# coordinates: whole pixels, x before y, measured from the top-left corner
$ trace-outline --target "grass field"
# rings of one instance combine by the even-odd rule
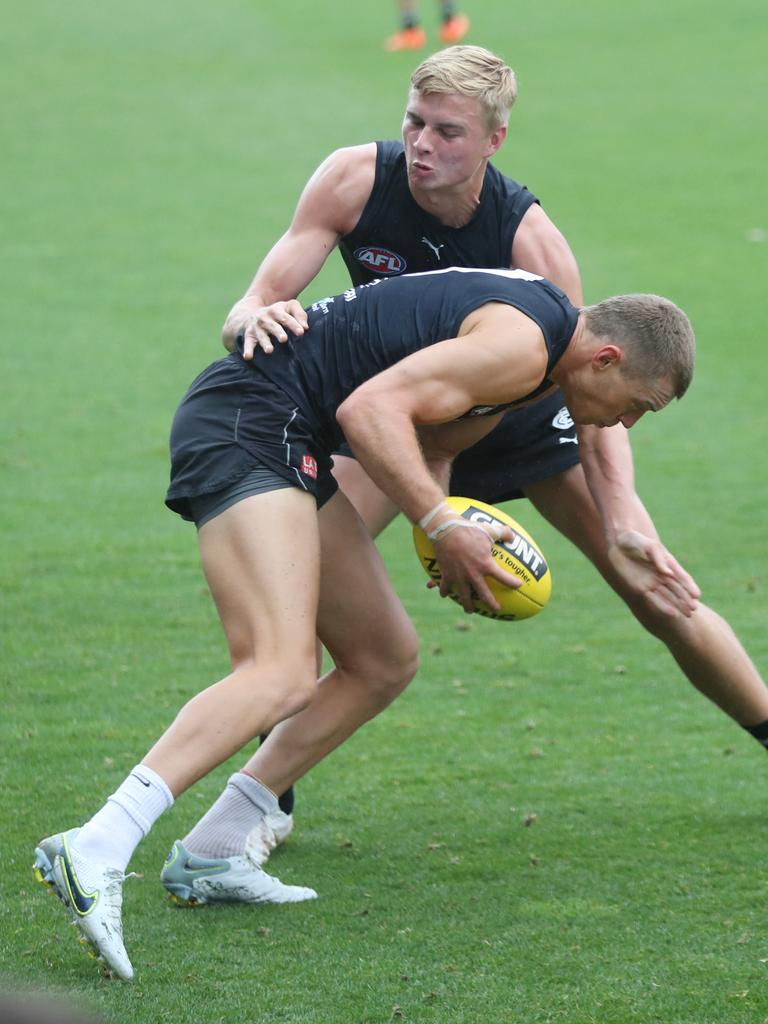
[[[296,835],[272,862],[281,878],[317,887],[318,902],[289,908],[176,910],[164,902],[156,877],[168,847],[217,793],[238,757],[181,798],[138,852],[126,890],[126,943],[138,972],[133,986],[104,983],[30,873],[32,847],[41,836],[89,817],[190,695],[224,672],[227,655],[197,562],[193,531],[163,509],[169,419],[188,381],[218,353],[222,318],[288,220],[299,189],[319,159],[336,146],[397,135],[413,56],[384,55],[380,42],[393,26],[393,6],[241,3],[11,3],[3,19],[2,258],[2,636],[0,980],[4,986],[48,990],[83,1002],[108,1022],[374,1024],[395,1020],[441,1024],[759,1024],[768,1020],[767,755],[682,680],[665,651],[641,631],[582,559],[523,502],[510,509],[538,538],[554,567],[555,595],[543,616],[518,626],[472,620],[426,591],[403,522],[391,526],[380,545],[423,640],[423,669],[405,696],[300,784]],[[764,290],[768,267],[765,109],[768,27],[763,0],[699,3],[466,0],[474,42],[494,47],[518,69],[522,91],[499,167],[531,186],[568,237],[581,262],[588,300],[632,289],[667,293],[689,311],[700,341],[697,378],[683,403],[633,431],[639,488],[669,546],[697,577],[708,601],[731,620],[763,672],[768,672]],[[346,287],[341,261],[333,257],[307,298]],[[424,1],[425,23],[434,28],[434,6]]]

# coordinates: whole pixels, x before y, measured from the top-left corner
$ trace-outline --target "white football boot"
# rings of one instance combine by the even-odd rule
[[[95,958],[101,962],[104,973],[116,976],[127,981],[133,978],[134,972],[123,943],[121,911],[122,907],[122,887],[125,876],[123,872],[88,860],[72,849],[71,844],[80,829],[74,829],[43,839],[36,849],[33,869],[37,879],[50,887],[67,908],[81,935],[81,941],[90,947]]]
[[[268,874],[247,855],[224,858],[208,858],[189,853],[178,839],[169,853],[161,873],[161,881],[175,902],[192,905],[220,902],[267,903],[282,904],[316,899],[317,894],[312,888],[286,885]]]

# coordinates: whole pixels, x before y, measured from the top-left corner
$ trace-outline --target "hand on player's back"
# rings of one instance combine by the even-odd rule
[[[251,360],[257,346],[267,353],[271,353],[274,349],[273,340],[282,343],[287,341],[289,333],[300,336],[307,329],[308,323],[306,312],[297,299],[279,301],[251,312],[245,325],[243,355],[246,360]]]

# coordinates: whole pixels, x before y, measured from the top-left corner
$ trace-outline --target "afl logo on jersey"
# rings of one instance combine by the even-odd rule
[[[378,275],[390,276],[403,273],[407,265],[405,259],[388,249],[375,246],[364,246],[354,251],[354,257],[368,270]]]

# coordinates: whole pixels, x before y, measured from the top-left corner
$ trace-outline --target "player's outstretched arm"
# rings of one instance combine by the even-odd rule
[[[581,459],[588,485],[603,519],[611,562],[631,589],[659,610],[670,615],[690,616],[697,608],[700,591],[693,579],[661,542],[652,519],[636,492],[631,454],[627,444],[611,444],[617,434],[628,433],[622,425],[602,430],[595,427],[579,427]]]
[[[627,431],[620,427],[611,429],[581,428],[579,432],[581,457],[610,542],[614,541],[616,534],[623,528],[643,529],[651,524],[649,519],[644,523],[636,517],[645,512],[635,493],[633,461]],[[561,288],[576,307],[583,307],[583,291],[578,265],[566,239],[540,206],[534,204],[527,211],[514,238],[512,253],[512,265],[543,276]]]
[[[652,530],[652,524],[635,492],[633,461],[627,431],[622,427],[603,429],[581,427],[579,431],[581,460],[606,531],[609,544],[613,544],[616,536],[623,529]],[[579,270],[574,256],[565,238],[540,206],[534,204],[527,211],[515,236],[512,251],[512,265],[544,276],[562,289],[575,306],[583,307],[583,292]]]
[[[257,345],[267,352],[272,351],[274,341],[285,342],[289,333],[301,335],[307,327],[306,313],[296,298],[313,280],[342,236],[350,231],[358,221],[373,186],[376,154],[375,143],[335,151],[320,165],[304,188],[290,226],[265,257],[245,295],[231,308],[222,331],[222,339],[226,349],[234,350],[238,334],[244,331],[244,357],[250,360]]]
[[[580,427],[579,432],[581,460],[590,490],[601,515],[612,563],[635,592],[644,596],[649,603],[671,615],[692,613],[699,595],[695,582],[666,549],[659,539],[652,520],[636,492],[633,461],[628,433],[621,425],[612,428]],[[546,277],[563,290],[575,306],[583,306],[582,287],[577,263],[565,238],[541,208],[536,204],[527,211],[515,236],[512,253],[512,265]]]

